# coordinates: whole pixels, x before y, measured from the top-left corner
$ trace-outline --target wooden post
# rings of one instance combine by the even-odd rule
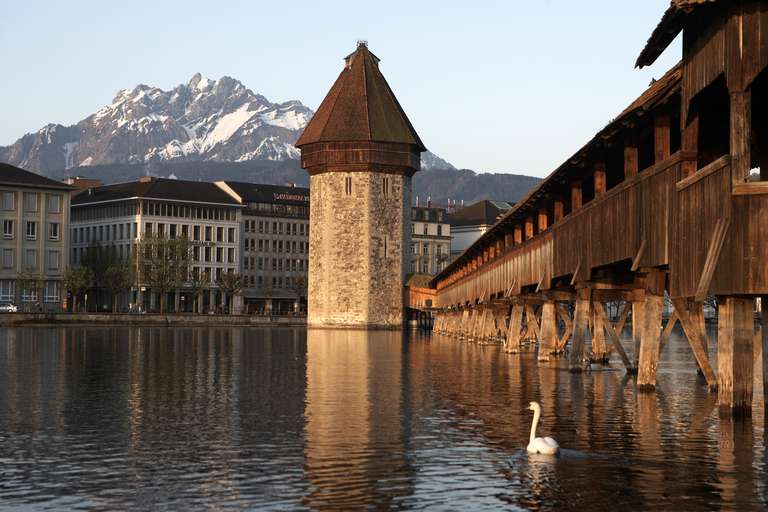
[[[691,112],[690,115],[691,119],[683,128],[681,144],[681,148],[683,152],[696,154],[698,150],[699,117],[698,112]],[[696,158],[682,161],[683,178],[693,175],[696,171],[698,166]]]
[[[605,194],[606,190],[606,169],[605,162],[600,161],[595,163],[593,174],[595,198],[601,197]]]
[[[509,327],[507,332],[507,336],[505,344],[505,350],[508,352],[519,350],[521,342],[522,319],[523,313],[523,303],[515,302],[512,307],[512,310],[510,314]]]
[[[562,219],[564,216],[564,202],[562,198],[558,198],[554,200],[553,209],[553,218],[555,223]]]
[[[658,113],[654,118],[654,149],[655,163],[658,163],[668,159],[671,153],[670,134],[671,118],[668,113]]]
[[[691,310],[683,299],[675,298],[673,302],[675,309],[675,318],[679,319],[697,362],[698,367],[704,376],[711,390],[717,389],[717,378],[710,364],[707,351],[707,337],[703,320],[703,311],[701,303],[697,303],[692,312]],[[673,324],[673,318],[670,318],[670,324]]]
[[[633,366],[636,370],[638,367],[641,342],[641,336],[644,319],[645,292],[638,292],[639,297],[637,297],[632,302],[632,328],[633,350]]]
[[[528,302],[525,306],[525,310],[527,330],[527,335],[528,339],[535,340],[541,340],[540,329],[539,324],[534,311],[533,305]]]
[[[527,217],[525,220],[525,239],[527,240],[533,238],[534,234],[534,225],[532,217]]]
[[[750,144],[751,120],[751,91],[737,91],[730,94],[730,145],[732,176],[733,183],[742,183],[747,181],[751,165]]]
[[[764,397],[764,404],[768,405],[768,296],[761,296],[761,337],[762,359],[763,399]]]
[[[754,323],[753,315],[754,299],[750,299],[735,297],[726,297],[724,301],[718,302],[718,402],[721,415],[751,415],[751,409],[753,389],[753,361]]]
[[[540,233],[546,230],[548,226],[548,214],[546,208],[539,208],[538,213],[538,232]]]
[[[631,178],[637,175],[639,170],[639,164],[638,147],[637,138],[633,135],[625,137],[624,154],[624,169],[625,179]]]
[[[547,300],[542,304],[541,323],[541,330],[539,344],[539,349],[538,358],[540,361],[545,360],[549,360],[549,356],[557,350],[557,344],[558,338],[556,314],[556,306],[555,302],[551,300]]]
[[[665,281],[665,274],[657,269],[651,269],[646,276],[646,288],[643,317],[640,336],[640,350],[638,366],[638,391],[650,391],[655,389],[656,377],[659,362],[660,350],[660,340]]]
[[[633,369],[632,364],[623,347],[621,344],[617,330],[610,322],[606,316],[604,308],[600,304],[596,310],[602,318],[602,322],[609,339],[610,339],[612,344],[619,354],[626,368],[629,372]],[[617,322],[617,325],[623,326],[623,322]],[[626,304],[624,307],[625,312],[628,308]],[[624,315],[623,311],[622,315]]]
[[[522,226],[519,224],[514,226],[514,243],[517,245],[521,244],[523,240],[522,233]]]
[[[606,344],[604,327],[603,322],[604,314],[600,313],[604,306],[601,301],[593,301],[592,310],[592,323],[593,327],[592,338],[592,355],[591,359],[593,362],[606,363],[608,362],[608,354]]]
[[[557,309],[558,315],[565,325],[565,330],[564,332],[558,341],[557,350],[558,353],[562,352],[573,332],[573,321],[567,309],[562,304],[558,304]]]
[[[591,289],[585,287],[577,290],[577,297],[573,323],[573,340],[569,363],[570,371],[575,372],[583,371],[584,364],[584,341],[587,335],[587,327],[590,310]]]
[[[571,207],[571,211],[574,212],[581,208],[583,203],[582,198],[582,185],[580,181],[575,180],[571,182],[571,201],[572,205]]]

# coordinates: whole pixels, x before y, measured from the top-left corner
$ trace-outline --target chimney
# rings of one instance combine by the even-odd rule
[[[427,201],[427,208],[430,208],[431,206],[431,196],[428,196]]]
[[[415,206],[418,207],[419,207],[419,196],[417,195],[416,197]]]
[[[139,182],[142,183],[147,183],[151,182],[155,180],[155,177],[147,175],[139,177]]]

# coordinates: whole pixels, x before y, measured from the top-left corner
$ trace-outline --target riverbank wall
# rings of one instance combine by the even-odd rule
[[[266,316],[244,315],[210,315],[188,314],[136,314],[104,313],[2,313],[0,317],[0,326],[37,325],[66,325],[70,324],[109,325],[164,326],[300,326],[306,326],[306,316]]]

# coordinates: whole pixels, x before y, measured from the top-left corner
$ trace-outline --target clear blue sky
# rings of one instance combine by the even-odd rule
[[[459,167],[545,176],[643,91],[653,77],[659,77],[680,58],[679,40],[650,69],[633,70],[634,60],[670,1],[653,0],[629,2],[553,0],[525,1],[356,1],[220,2],[109,1],[68,1],[2,2],[0,10],[0,64],[4,72],[0,88],[0,145],[5,145],[51,121],[70,125],[112,101],[115,91],[142,83],[167,89],[186,81],[197,71],[213,79],[228,74],[273,101],[296,99],[315,109],[342,68],[342,57],[353,50],[357,39],[368,39],[370,49],[382,59],[381,68],[427,147]]]

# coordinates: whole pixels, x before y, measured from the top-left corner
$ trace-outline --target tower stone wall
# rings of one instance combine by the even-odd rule
[[[311,176],[310,223],[310,243],[308,305],[308,322],[310,326],[339,326],[369,328],[401,328],[403,321],[403,292],[410,239],[410,227],[411,177],[406,175],[356,171],[352,172],[327,172]]]

